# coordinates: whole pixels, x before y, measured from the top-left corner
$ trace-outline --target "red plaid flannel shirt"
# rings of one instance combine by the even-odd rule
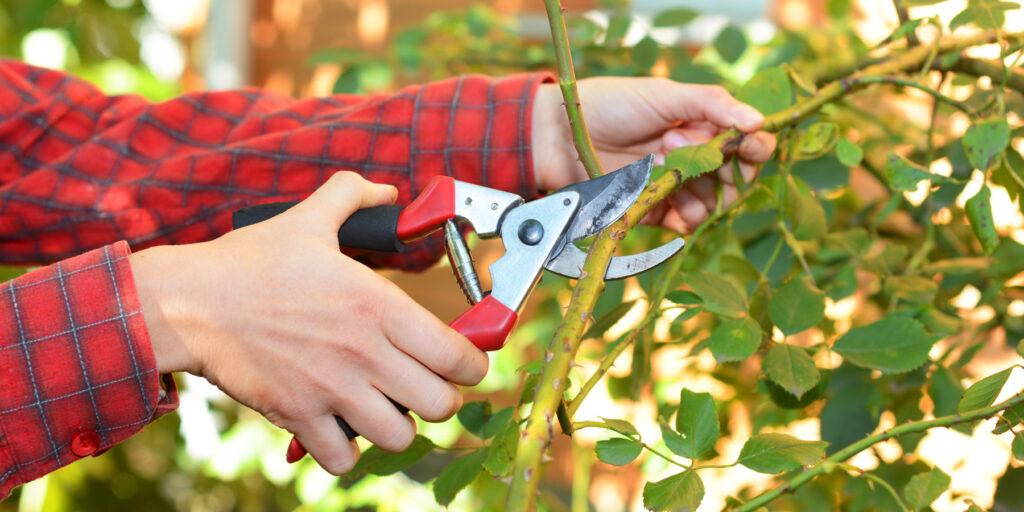
[[[15,487],[87,455],[99,454],[178,405],[172,378],[165,376],[161,385],[128,263],[129,247],[190,243],[214,238],[230,229],[230,212],[248,204],[303,198],[337,170],[355,170],[372,181],[396,185],[400,203],[410,201],[434,175],[442,174],[531,197],[535,192],[529,144],[533,95],[544,75],[523,75],[500,79],[472,76],[406,88],[395,94],[366,97],[343,95],[299,101],[257,90],[192,94],[154,105],[136,96],[107,97],[87,83],[66,74],[0,60],[0,264],[54,264],[0,285],[0,497]],[[443,246],[437,237],[420,242],[418,251],[400,256],[357,254],[367,264],[411,269],[423,268],[438,259]]]

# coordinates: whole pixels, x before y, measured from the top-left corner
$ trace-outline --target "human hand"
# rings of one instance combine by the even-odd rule
[[[599,77],[578,81],[578,88],[586,121],[599,158],[607,170],[617,169],[650,153],[657,154],[657,163],[663,163],[665,154],[679,147],[705,143],[722,131],[735,128],[747,134],[737,152],[742,177],[746,181],[754,180],[758,172],[758,165],[768,160],[775,149],[775,136],[759,130],[764,118],[759,112],[735,99],[723,87],[679,83],[660,78]],[[554,190],[588,177],[577,158],[560,91],[555,84],[542,84],[538,90],[533,110],[532,133],[533,158],[537,184],[541,190]],[[718,171],[689,180],[648,216],[648,221],[681,232],[693,231],[716,207],[716,182],[722,183],[724,203],[730,204],[738,196],[730,158]]]
[[[292,432],[323,468],[336,475],[349,471],[358,459],[358,446],[347,440],[332,416],[339,415],[367,439],[384,449],[396,451],[406,448],[414,438],[416,423],[389,403],[388,396],[430,422],[447,419],[461,407],[462,396],[453,384],[475,385],[484,377],[489,362],[485,354],[402,292],[396,285],[338,251],[337,233],[344,220],[357,209],[392,203],[398,194],[393,187],[373,184],[351,172],[339,172],[306,200],[277,217],[200,244],[151,248],[132,255],[130,260],[160,373],[184,370],[204,376],[236,400],[256,410],[278,426]]]

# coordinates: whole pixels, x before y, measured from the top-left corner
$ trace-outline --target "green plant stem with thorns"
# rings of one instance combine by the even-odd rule
[[[563,403],[568,377],[595,304],[604,287],[604,274],[617,246],[631,228],[684,181],[680,171],[673,169],[650,183],[623,217],[597,236],[590,249],[566,312],[544,356],[545,364],[535,391],[533,405],[517,446],[507,507],[510,512],[533,511],[540,481],[543,456],[554,436],[557,420],[557,411]],[[939,55],[997,41],[996,32],[985,32],[965,37],[943,37],[931,45],[918,46],[822,87],[815,94],[765,118],[763,129],[772,133],[795,125],[827,104],[838,100],[846,95],[872,85],[865,77],[886,77],[916,70]],[[548,12],[552,28],[561,27],[561,32],[553,30],[557,48],[563,47],[556,55],[568,55],[568,44],[564,37],[564,17],[557,1],[547,1]],[[742,134],[735,130],[726,130],[707,144],[726,154],[733,154],[742,142]],[[942,425],[917,422],[890,429],[885,435],[907,433]],[[821,472],[804,477],[812,469],[795,475],[786,486],[792,486],[799,478],[801,485]],[[852,445],[868,447],[889,437],[872,436]],[[570,71],[571,63],[559,57],[560,75],[574,78]],[[761,505],[774,499],[785,490],[766,494],[755,499]],[[1024,41],[1024,33],[1003,34],[1003,39],[1016,42]],[[979,411],[989,414],[972,416],[978,418],[990,416],[1003,409],[991,408]],[[573,401],[575,410],[583,398],[578,395]],[[571,103],[567,102],[567,111],[572,115]],[[576,139],[577,147],[588,145]],[[757,508],[744,506],[743,511]],[[573,129],[574,138],[579,130]]]
[[[580,160],[590,178],[597,178],[603,174],[603,170],[590,137],[583,113],[577,87],[577,83],[564,16],[564,11],[558,0],[545,0],[545,6],[552,34],[556,59],[559,84],[572,134],[572,138]]]

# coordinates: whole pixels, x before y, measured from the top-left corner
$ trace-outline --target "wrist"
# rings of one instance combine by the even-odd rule
[[[155,358],[158,372],[162,374],[183,371],[200,375],[202,367],[195,348],[194,326],[200,322],[199,308],[195,307],[195,293],[188,289],[194,281],[190,278],[183,262],[188,258],[183,254],[188,246],[173,247],[156,247],[131,254],[129,259],[142,312]]]

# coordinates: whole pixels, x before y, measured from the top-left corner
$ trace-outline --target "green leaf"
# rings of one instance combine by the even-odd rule
[[[642,450],[642,445],[636,440],[629,438],[615,438],[598,441],[596,445],[596,451],[598,459],[605,463],[617,466],[623,466],[628,464],[635,460]]]
[[[913,476],[904,488],[903,493],[906,505],[916,511],[929,507],[949,486],[951,481],[950,477],[938,468],[932,468],[930,471],[921,473]]]
[[[635,69],[642,71],[648,71],[656,62],[660,53],[660,47],[656,41],[647,35],[637,43],[631,50],[632,62]]]
[[[1024,156],[1011,147],[1008,147],[1000,164],[993,169],[991,175],[991,182],[1006,189],[1012,201],[1018,201],[1021,195],[1024,194]]]
[[[789,77],[785,70],[780,67],[770,67],[758,71],[750,80],[740,87],[736,94],[737,99],[757,109],[766,115],[780,111],[792,104],[792,89]]]
[[[643,501],[646,509],[657,512],[665,511],[676,512],[696,512],[704,496],[704,486],[702,481],[695,471],[688,470],[656,482],[649,482],[645,484],[643,492]]]
[[[791,335],[801,332],[817,324],[824,318],[825,306],[825,296],[823,292],[815,287],[807,278],[801,277],[791,280],[776,291],[772,297],[769,306],[769,314],[772,321],[785,335]]]
[[[957,412],[963,413],[991,406],[994,402],[1002,388],[1008,379],[1013,367],[1004,370],[986,377],[978,381],[969,387],[964,393],[957,407]]]
[[[676,420],[676,430],[686,439],[686,443],[682,446],[680,455],[692,459],[696,459],[713,447],[719,436],[720,428],[719,421],[713,398],[707,393],[695,393],[684,388],[682,388]]]
[[[922,18],[909,20],[903,23],[887,37],[883,41],[891,41],[903,38],[913,33],[921,24],[926,19]]]
[[[605,46],[612,48],[619,46],[628,31],[632,21],[630,15],[616,14],[610,18],[605,35]]]
[[[828,443],[821,441],[805,441],[789,435],[776,433],[765,433],[755,435],[748,439],[742,448],[737,462],[759,473],[776,474],[819,462],[824,458]]]
[[[602,336],[613,326],[627,314],[629,310],[633,307],[636,302],[635,301],[624,302],[615,307],[603,316],[594,321],[584,335],[582,339],[597,338]]]
[[[768,351],[763,363],[767,374],[770,379],[798,399],[806,392],[815,387],[820,378],[820,373],[811,357],[804,348],[784,343],[777,343]]]
[[[1009,125],[1005,119],[999,119],[982,122],[972,125],[961,140],[968,160],[974,168],[984,171],[988,169],[994,161],[996,156],[1000,155],[1008,145],[1010,140]]]
[[[713,46],[721,58],[728,63],[734,63],[744,54],[747,48],[747,39],[743,32],[737,27],[731,24],[724,27],[715,38],[713,42]]]
[[[688,24],[696,18],[700,13],[691,9],[681,8],[676,8],[663,11],[658,13],[653,20],[653,27],[657,28],[668,27],[676,27]]]
[[[786,206],[784,211],[786,219],[791,227],[794,236],[797,240],[804,241],[816,240],[826,234],[827,229],[825,212],[821,204],[815,197],[811,189],[794,178],[789,181],[788,186]]]
[[[676,304],[683,305],[693,306],[702,304],[702,300],[699,296],[692,292],[684,290],[676,290],[678,291],[673,291],[666,294],[665,299]]]
[[[966,201],[965,210],[972,229],[976,237],[981,243],[986,254],[992,254],[999,244],[999,236],[995,228],[991,205],[991,193],[988,185],[983,185],[976,194]]]
[[[837,125],[831,122],[816,122],[800,134],[796,145],[795,158],[803,160],[817,158],[832,150],[837,143],[840,137],[840,131]]]
[[[492,475],[498,477],[505,475],[511,470],[519,435],[518,424],[515,422],[509,422],[502,431],[496,435],[487,449],[487,456],[482,466]]]
[[[915,190],[920,181],[932,178],[932,174],[921,167],[896,154],[891,154],[888,160],[884,172],[891,188],[895,191],[899,191],[903,192]]]
[[[681,181],[718,169],[722,165],[724,157],[720,150],[708,144],[680,147],[666,154],[666,168],[677,169],[681,172]]]
[[[480,430],[478,436],[485,440],[492,437],[500,431],[507,425],[513,422],[513,418],[515,411],[513,407],[507,407],[490,416],[487,421]]]
[[[852,363],[867,368],[880,370],[885,373],[902,373],[917,368],[926,362],[930,348],[938,338],[926,333],[921,323],[911,318],[900,316],[890,316],[871,324],[851,329],[834,344],[834,350]]]
[[[410,446],[401,452],[388,452],[374,445],[362,453],[352,471],[346,475],[346,479],[356,480],[366,474],[382,476],[393,474],[407,469],[434,449],[435,445],[431,440],[421,435],[417,435]]]
[[[461,490],[470,484],[483,470],[483,464],[486,459],[488,450],[484,449],[478,449],[470,454],[453,461],[444,468],[434,481],[433,488],[435,500],[443,506],[448,506]]]
[[[480,437],[480,432],[483,427],[491,416],[491,404],[486,401],[472,401],[463,405],[457,413],[457,417],[460,423],[470,432]]]
[[[685,457],[688,450],[688,440],[683,436],[671,429],[667,424],[659,423],[663,441],[670,451],[678,455]]]
[[[1014,457],[1019,461],[1024,461],[1024,434],[1015,434],[1013,439],[1011,443],[1011,452]]]
[[[916,304],[923,304],[930,303],[934,298],[938,291],[938,285],[934,280],[919,276],[906,276],[901,275],[888,278],[885,282],[885,291],[895,298]]]
[[[749,317],[737,319],[729,319],[722,322],[713,330],[707,341],[707,345],[718,362],[729,362],[740,361],[752,355],[760,345],[762,337],[761,328],[758,322]]]
[[[863,158],[863,150],[857,145],[842,137],[836,144],[836,155],[840,162],[849,167],[853,167],[859,165]]]
[[[612,419],[601,417],[602,420],[609,429],[627,436],[638,436],[640,435],[635,426],[626,420],[618,419]]]
[[[969,24],[973,24],[982,29],[993,29],[1000,28],[1005,22],[1005,12],[1019,8],[1019,3],[997,0],[969,0],[968,6],[951,20],[949,25],[950,31],[954,31],[958,28]]]
[[[705,309],[712,313],[732,318],[738,318],[747,316],[748,307],[746,294],[736,285],[731,281],[717,274],[701,271],[697,271],[687,274],[686,281],[697,295],[702,299]]]

